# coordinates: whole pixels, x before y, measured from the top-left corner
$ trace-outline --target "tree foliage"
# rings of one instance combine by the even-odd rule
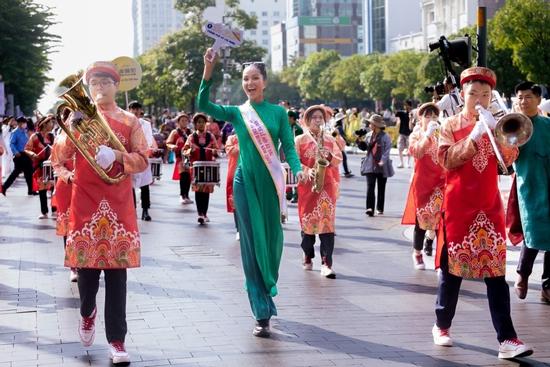
[[[350,57],[343,59],[337,63],[333,64],[331,85],[334,92],[334,97],[344,100],[346,106],[352,101],[366,100],[368,96],[361,84],[360,79],[360,74],[369,67],[371,60],[365,55],[354,55]]]
[[[379,101],[388,100],[390,97],[392,89],[395,87],[395,82],[386,80],[384,78],[384,64],[388,56],[380,54],[371,54],[366,56],[370,59],[369,65],[365,71],[360,74],[360,84],[363,86],[364,90],[371,99]]]
[[[60,38],[48,32],[48,28],[53,24],[53,14],[50,8],[35,3],[30,0],[3,0],[0,12],[0,73],[5,83],[6,94],[14,94],[15,104],[20,106],[24,113],[30,115],[35,108],[45,86],[50,80],[47,76],[50,66],[48,55]]]
[[[392,96],[403,99],[407,99],[412,97],[418,84],[417,68],[425,54],[415,51],[403,51],[391,54],[384,60],[383,67],[383,80],[394,82],[394,85],[391,92]]]
[[[508,0],[502,8],[495,14],[490,31],[491,37],[497,50],[510,50],[513,64],[531,80],[548,85],[550,81],[550,75],[547,71],[550,63],[550,34],[547,29],[550,22],[550,2],[543,0]]]
[[[330,82],[327,86],[327,75],[325,74],[323,78],[321,78],[323,71],[329,68],[331,64],[338,62],[340,59],[340,55],[334,50],[324,50],[310,54],[301,67],[298,79],[298,83],[300,92],[303,97],[308,100],[322,99],[331,95],[330,86]]]

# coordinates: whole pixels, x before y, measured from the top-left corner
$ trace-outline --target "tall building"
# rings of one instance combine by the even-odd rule
[[[447,36],[458,33],[462,28],[477,24],[477,12],[478,6],[485,6],[487,9],[487,19],[493,17],[495,13],[506,2],[503,0],[421,0],[422,12],[422,23],[424,42],[426,47],[431,43],[436,41],[443,35]]]
[[[274,54],[275,48],[280,47],[283,42],[280,41],[272,45],[272,69],[277,72],[282,67],[291,64],[294,59],[307,56],[312,53],[325,49],[334,50],[344,57],[363,52],[363,0],[287,0],[287,16],[285,27],[272,27],[272,39],[280,40],[284,38],[286,45],[286,56],[281,52]]]
[[[365,4],[365,25],[364,29],[365,35],[365,53],[372,53],[377,52],[382,53],[398,51],[392,43],[392,39],[397,38],[403,38],[402,43],[418,44],[418,40],[411,36],[419,33],[422,29],[421,14],[421,7],[419,1],[403,0],[364,0]]]
[[[134,32],[134,57],[142,54],[151,48],[157,45],[164,35],[174,32],[182,26],[184,19],[183,14],[174,8],[175,0],[132,0],[132,5]]]

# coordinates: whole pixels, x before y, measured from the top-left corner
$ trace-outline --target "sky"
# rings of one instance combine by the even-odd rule
[[[46,113],[54,104],[57,98],[54,92],[56,85],[65,77],[79,70],[85,68],[94,61],[105,60],[111,60],[120,56],[133,56],[133,30],[131,4],[131,0],[34,0],[34,2],[50,7],[56,15],[54,19],[58,23],[49,28],[50,33],[58,35],[62,38],[55,48],[56,52],[50,54],[51,69],[47,75],[55,81],[48,84],[44,94],[37,107],[42,113]]]

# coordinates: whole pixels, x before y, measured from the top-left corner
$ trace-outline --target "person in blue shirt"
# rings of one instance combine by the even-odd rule
[[[20,117],[16,119],[18,127],[13,132],[10,141],[10,147],[14,157],[13,159],[15,168],[8,178],[6,180],[2,186],[2,194],[6,197],[6,191],[13,183],[18,176],[23,172],[28,188],[28,195],[33,195],[37,194],[33,191],[32,184],[32,172],[33,174],[32,162],[29,156],[23,151],[28,140],[27,129],[27,119],[24,117]]]

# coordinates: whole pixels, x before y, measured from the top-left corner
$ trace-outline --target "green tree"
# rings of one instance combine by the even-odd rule
[[[418,85],[418,80],[417,69],[421,62],[425,54],[415,51],[408,51],[397,52],[387,56],[383,63],[383,80],[395,82],[395,84],[391,92],[392,96],[403,99],[411,98],[413,96]]]
[[[392,80],[386,80],[384,77],[384,64],[388,57],[387,55],[377,54],[369,54],[367,56],[370,62],[366,70],[360,74],[360,83],[369,97],[376,101],[378,106],[379,105],[384,102],[389,102],[392,90],[396,87],[396,82]]]
[[[340,61],[340,56],[335,50],[321,50],[323,51],[313,53],[309,55],[300,68],[300,73],[298,79],[298,85],[302,96],[307,100],[322,99],[328,96],[332,96],[330,82],[327,86],[327,73],[321,78],[323,71],[330,67],[332,64]]]
[[[301,68],[305,62],[306,58],[296,58],[291,65],[283,69],[280,74],[281,81],[282,81],[293,87],[298,88],[298,82],[301,72]]]
[[[343,99],[345,105],[349,105],[351,103],[364,100],[368,98],[368,96],[361,84],[359,76],[369,67],[370,63],[369,57],[366,55],[354,55],[344,59],[337,63],[332,71],[332,88],[337,98]]]
[[[20,106],[25,114],[30,115],[35,108],[47,82],[51,80],[46,76],[51,66],[47,56],[58,41],[59,37],[48,32],[48,28],[53,24],[53,13],[50,8],[34,3],[30,0],[3,0],[1,4],[0,17],[0,73],[5,83],[6,94],[14,94],[15,104]]]
[[[550,22],[550,2],[542,0],[508,0],[503,7],[498,10],[494,17],[490,31],[491,38],[497,50],[511,50],[513,64],[531,80],[548,85],[550,84],[550,75],[547,68],[550,63],[550,34],[547,29]]]
[[[434,86],[437,82],[441,82],[445,76],[445,70],[442,61],[436,53],[425,53],[422,58],[417,68],[417,79],[418,81],[414,91],[415,98],[424,102],[431,101],[432,95],[425,92],[425,87],[430,86]]]

